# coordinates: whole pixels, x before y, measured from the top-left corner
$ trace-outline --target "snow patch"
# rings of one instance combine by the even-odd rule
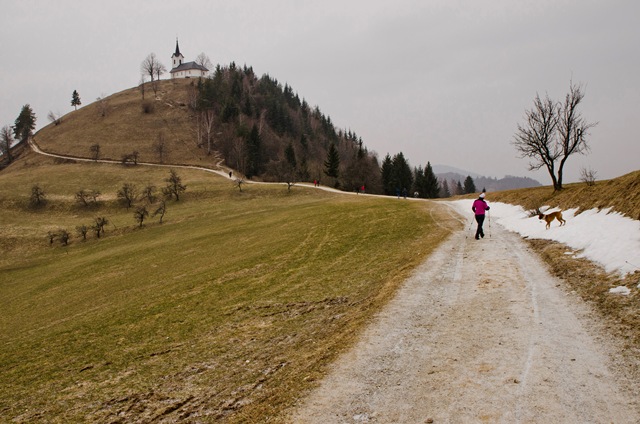
[[[609,293],[615,294],[628,295],[630,294],[631,290],[625,286],[617,286],[617,287],[609,289]]]

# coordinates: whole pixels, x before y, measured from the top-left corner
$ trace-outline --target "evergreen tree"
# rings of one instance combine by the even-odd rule
[[[393,170],[393,165],[392,160],[388,152],[383,161],[381,168],[381,175],[383,190],[384,195],[394,195]]]
[[[447,183],[446,179],[444,179],[441,184],[441,186],[440,197],[445,198],[451,197],[451,194],[448,183]]]
[[[325,168],[324,172],[328,177],[338,178],[339,174],[340,157],[336,147],[334,143],[332,143],[327,154],[327,158],[324,163]]]
[[[294,149],[292,143],[289,143],[289,144],[285,150],[285,158],[287,162],[292,169],[294,169],[297,167],[297,163]]]
[[[459,195],[464,194],[464,190],[460,181],[458,179],[456,186],[456,195]]]
[[[22,142],[27,141],[32,134],[32,132],[35,127],[36,117],[29,104],[23,105],[23,107],[19,116],[15,121],[14,126],[14,133],[16,138]]]
[[[414,180],[413,193],[418,192],[418,197],[423,198],[427,198],[427,190],[424,169],[420,166],[414,169]]]
[[[429,162],[428,162],[424,172],[426,195],[427,198],[438,198],[439,196],[440,188],[438,180],[433,171],[432,167]]]
[[[464,182],[464,193],[467,194],[475,193],[476,192],[476,188],[473,180],[471,176],[467,176]]]
[[[77,110],[77,106],[81,105],[81,102],[80,97],[77,91],[78,90],[74,90],[72,94],[71,106],[74,106],[75,110]]]
[[[410,190],[413,185],[413,173],[409,165],[402,152],[400,152],[394,156],[392,163],[393,163],[393,171],[394,193],[397,188],[402,192],[405,190]]]
[[[246,151],[247,153],[247,168],[245,173],[248,179],[261,173],[262,165],[261,140],[257,126],[255,123],[246,141],[247,147]]]

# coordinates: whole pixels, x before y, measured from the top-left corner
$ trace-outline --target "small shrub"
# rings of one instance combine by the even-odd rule
[[[144,100],[146,101],[143,101],[141,106],[144,114],[151,114],[155,112],[155,104],[154,102],[149,100]]]

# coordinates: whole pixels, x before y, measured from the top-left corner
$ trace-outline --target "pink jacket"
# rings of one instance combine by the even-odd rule
[[[483,199],[476,199],[472,205],[472,209],[476,215],[485,215],[485,211],[490,209],[490,208]]]

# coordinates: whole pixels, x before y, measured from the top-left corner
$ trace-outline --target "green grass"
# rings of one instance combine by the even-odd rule
[[[188,188],[181,202],[169,202],[164,224],[152,219],[141,229],[137,229],[131,212],[116,203],[114,194],[124,182],[162,186],[168,169],[89,164],[52,164],[50,160],[32,156],[0,173],[0,244],[5,252],[0,265],[0,418],[20,422],[119,422],[186,419],[231,422],[259,421],[277,416],[314,384],[337,354],[350,345],[368,319],[391,297],[397,287],[449,232],[456,222],[443,220],[436,226],[429,212],[434,204],[325,193],[313,188],[247,185],[241,194],[228,180],[198,171],[177,170]],[[95,216],[106,216],[110,221],[105,238],[82,241],[75,237],[69,246],[47,245],[46,231],[90,223]],[[81,188],[98,188],[106,199],[98,209],[90,210],[77,206],[72,195]],[[42,209],[30,209],[27,198],[34,183],[41,184],[50,200]]]

